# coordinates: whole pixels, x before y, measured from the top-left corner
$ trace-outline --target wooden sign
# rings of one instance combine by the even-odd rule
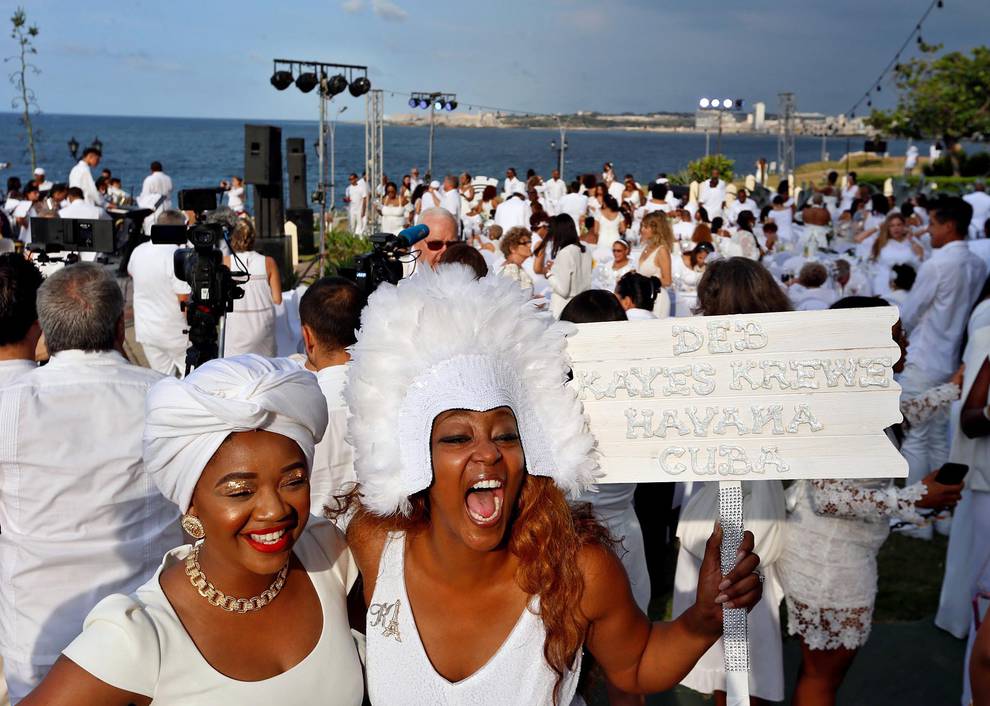
[[[574,376],[572,383],[584,404],[601,456],[604,482],[726,481],[813,478],[906,477],[907,465],[883,431],[901,420],[899,405],[900,387],[892,379],[892,366],[901,354],[890,333],[899,315],[894,307],[872,308],[583,324],[567,342]]]

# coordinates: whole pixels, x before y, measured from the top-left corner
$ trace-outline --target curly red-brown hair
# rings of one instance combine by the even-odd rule
[[[571,506],[551,478],[526,474],[524,478],[509,531],[508,550],[520,560],[515,582],[528,594],[540,596],[539,614],[545,628],[544,658],[556,675],[554,703],[558,702],[560,686],[565,672],[572,668],[585,639],[585,624],[581,616],[580,605],[584,590],[584,580],[578,561],[581,550],[589,546],[602,547],[610,551],[614,543],[606,528],[594,518],[589,505]],[[410,533],[424,530],[431,522],[427,489],[411,497],[412,511],[408,517],[397,515],[382,517],[366,510],[360,503],[360,489],[356,488],[347,495],[336,497],[336,507],[325,507],[325,513],[332,519],[347,513],[350,507],[357,507],[351,522],[362,525],[364,531],[381,532],[400,531]]]

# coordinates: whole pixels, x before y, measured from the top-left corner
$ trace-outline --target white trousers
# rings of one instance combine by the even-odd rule
[[[348,210],[349,222],[349,227],[352,233],[359,235],[364,235],[367,225],[367,218],[361,214],[360,210]]]
[[[948,460],[949,452],[949,419],[948,410],[944,410],[923,423],[911,426],[906,434],[901,447],[901,453],[909,463],[908,485],[922,480],[925,475],[938,468]],[[911,398],[947,381],[941,379],[933,378],[916,367],[909,364],[900,377],[903,398]]]
[[[183,378],[185,371],[186,348],[161,347],[143,343],[141,345],[150,368],[158,372],[174,377]]]

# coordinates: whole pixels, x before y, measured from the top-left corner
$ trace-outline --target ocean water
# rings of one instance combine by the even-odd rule
[[[122,179],[124,190],[138,192],[152,160],[160,161],[178,189],[216,186],[220,180],[243,174],[243,127],[246,122],[279,125],[283,137],[304,137],[307,151],[308,191],[317,185],[316,121],[273,122],[220,119],[166,118],[42,114],[34,118],[40,147],[39,161],[52,181],[64,181],[74,163],[66,144],[73,137],[84,147],[97,137],[103,144],[103,166]],[[600,173],[603,162],[612,161],[618,174],[632,173],[639,181],[650,180],[660,172],[675,173],[705,152],[705,135],[615,131],[568,131],[564,178],[587,172]],[[434,174],[467,172],[502,178],[507,167],[514,166],[522,176],[529,167],[546,177],[557,164],[557,153],[550,142],[558,137],[557,130],[437,127],[434,148]],[[384,172],[396,182],[415,165],[423,175],[427,169],[428,129],[423,127],[385,126],[384,131]],[[364,124],[338,123],[335,140],[337,200],[342,200],[347,174],[364,170]],[[0,112],[0,160],[11,165],[0,172],[0,178],[31,175],[24,131],[16,114]],[[723,135],[722,152],[736,161],[736,173],[752,173],[757,159],[777,160],[777,137],[762,135]],[[803,137],[796,138],[796,157],[799,164],[820,159],[821,138]],[[827,143],[833,159],[846,153],[846,138],[835,138]],[[901,141],[889,142],[890,154],[903,155],[907,145]],[[862,140],[854,137],[849,143],[854,151],[862,148]],[[715,135],[711,136],[711,150],[715,150]]]

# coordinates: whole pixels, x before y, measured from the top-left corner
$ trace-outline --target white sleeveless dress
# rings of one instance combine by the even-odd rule
[[[406,216],[406,210],[404,206],[398,205],[383,205],[381,208],[381,232],[396,234],[404,228]]]
[[[658,318],[668,318],[675,306],[675,302],[672,299],[670,288],[663,288],[658,294],[654,305],[653,312]],[[640,260],[638,264],[637,271],[644,276],[661,278],[661,272],[659,267],[656,263],[656,257],[657,251],[655,250],[644,260]]]
[[[452,683],[436,672],[420,639],[405,587],[404,574],[405,533],[390,533],[382,554],[375,589],[367,615],[367,670],[368,692],[372,706],[512,706],[522,703],[532,706],[552,706],[556,675],[545,662],[543,650],[546,633],[540,617],[535,613],[539,608],[539,598],[535,596],[497,652],[476,672],[460,681]],[[584,704],[576,695],[582,655],[579,650],[573,669],[565,674],[560,689],[559,705]]]
[[[231,257],[231,269],[235,271],[246,269],[250,276],[248,281],[241,285],[244,290],[244,297],[234,301],[234,310],[226,315],[225,329],[224,358],[249,353],[270,357],[276,356],[275,321],[275,310],[267,272],[265,255],[252,251],[238,253]]]
[[[328,521],[313,517],[293,549],[306,571],[322,606],[323,628],[317,644],[303,660],[283,673],[262,681],[243,681],[226,676],[213,668],[201,654],[162,589],[159,580],[162,570],[184,560],[193,547],[186,544],[167,553],[159,570],[132,595],[112,594],[96,605],[85,620],[82,633],[64,650],[65,656],[98,679],[112,686],[152,698],[152,706],[203,706],[211,703],[229,706],[361,706],[363,694],[361,663],[349,624],[346,597],[359,573],[341,532]]]
[[[600,263],[609,263],[613,261],[612,246],[621,236],[619,229],[620,224],[623,219],[622,214],[617,214],[614,219],[610,220],[600,213],[595,217],[599,225],[598,241],[594,251],[594,259]]]

